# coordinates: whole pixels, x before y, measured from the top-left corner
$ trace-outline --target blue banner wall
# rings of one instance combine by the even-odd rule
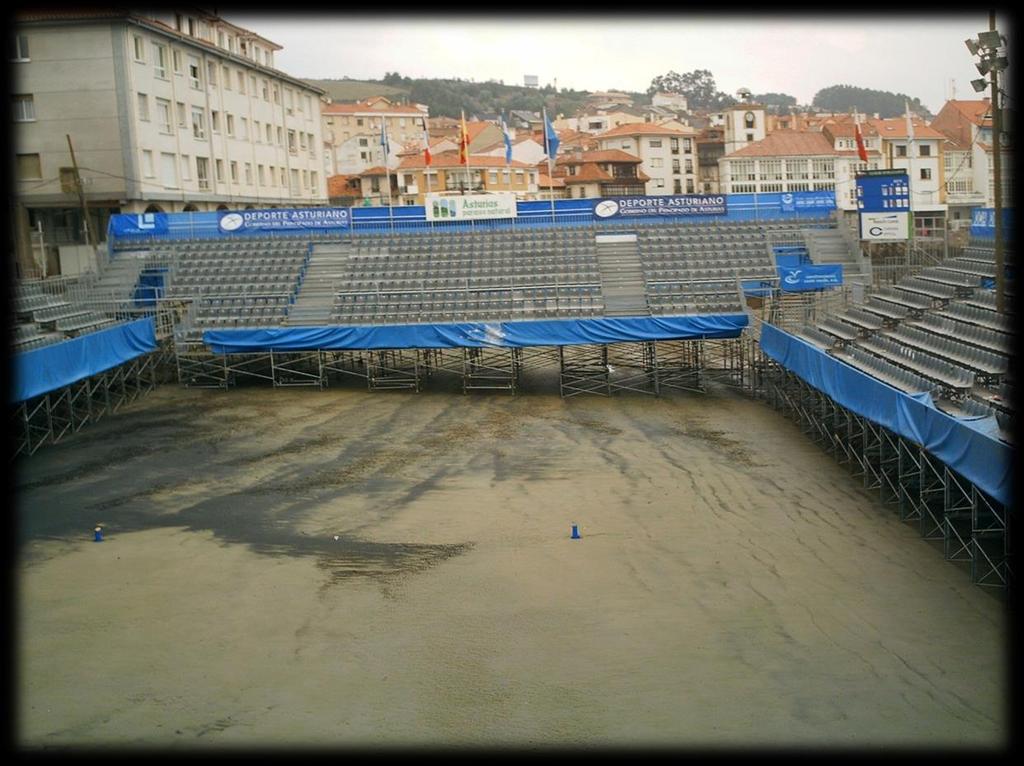
[[[58,343],[13,355],[13,381],[10,402],[17,403],[58,389],[118,366],[125,362],[155,350],[157,346],[154,319],[149,317],[91,333]]]
[[[763,324],[760,345],[765,354],[844,407],[919,445],[1000,503],[1010,507],[1012,496],[1012,448],[986,434],[975,418],[960,420],[936,409],[928,394],[908,395],[848,365],[810,344],[768,324]]]
[[[275,328],[240,330],[206,330],[203,339],[215,354],[250,353],[268,351],[425,348],[458,348],[551,346],[696,338],[720,339],[737,337],[749,321],[745,314],[657,317],[565,319],[556,320],[482,323],[426,324],[396,326],[343,326]]]
[[[809,291],[834,288],[843,285],[843,270],[841,264],[830,264],[789,266],[780,264],[777,257],[777,264],[780,280],[780,285],[783,291],[794,292]]]
[[[969,232],[971,236],[982,238],[995,238],[995,213],[994,208],[975,208],[972,212],[972,220]],[[1013,222],[1012,218],[1013,208],[1003,208],[1002,225],[1004,239],[1013,239]]]

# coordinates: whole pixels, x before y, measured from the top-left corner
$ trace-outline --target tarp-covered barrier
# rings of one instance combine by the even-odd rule
[[[999,502],[1009,506],[1011,499],[1012,448],[991,436],[978,428],[977,417],[965,422],[936,409],[928,394],[910,395],[848,365],[810,344],[765,323],[762,327],[760,345],[765,354],[840,405],[919,445]]]
[[[268,351],[389,349],[418,348],[515,347],[597,344],[677,339],[720,339],[737,337],[748,322],[746,314],[657,317],[566,319],[540,321],[404,325],[394,326],[345,326],[289,327],[237,330],[206,330],[202,338],[214,353],[226,354]]]
[[[157,346],[154,319],[149,317],[50,345],[13,355],[13,383],[10,401],[16,403],[57,390],[91,376],[116,367],[130,360],[155,350]]]

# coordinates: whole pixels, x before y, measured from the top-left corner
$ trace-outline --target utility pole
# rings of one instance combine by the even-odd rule
[[[999,104],[998,67],[995,63],[996,54],[994,50],[992,54],[993,62],[991,73],[991,106],[992,110],[994,203],[994,232],[996,283],[996,310],[1001,315],[1005,315],[1005,285],[1002,219],[1001,154],[1001,110]],[[995,11],[991,9],[989,17],[989,31],[996,31]]]
[[[67,141],[69,148],[75,180],[75,185],[80,205],[82,210],[83,222],[85,228],[87,240],[94,250],[97,246],[95,236],[89,219],[87,203],[85,197],[82,181],[77,164],[71,139],[69,134],[66,134]]]

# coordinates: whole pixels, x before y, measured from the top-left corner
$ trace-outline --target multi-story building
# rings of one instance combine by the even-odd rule
[[[906,170],[910,181],[911,208],[915,230],[920,235],[929,235],[946,228],[946,208],[944,179],[945,169],[942,154],[946,137],[942,133],[926,124],[918,118],[912,118],[912,137],[905,117],[886,119],[871,119],[867,121],[877,132],[881,142],[880,150],[885,168]]]
[[[722,111],[724,134],[724,154],[728,155],[748,145],[761,140],[767,135],[765,110],[763,106],[753,103],[739,103]]]
[[[588,198],[645,195],[645,183],[651,179],[640,170],[641,159],[618,149],[610,149],[585,152],[576,152],[559,156],[556,163],[555,177],[562,179],[566,198]]]
[[[685,130],[647,123],[621,125],[598,135],[599,148],[606,150],[617,149],[640,158],[642,163],[639,169],[648,177],[645,187],[646,195],[660,195],[693,193],[697,190],[698,167],[696,148],[697,131],[692,129]]]
[[[396,168],[388,173],[391,183],[391,205],[424,205],[426,193],[441,193],[452,194],[490,192],[512,192],[522,199],[534,199],[538,192],[538,169],[516,160],[507,165],[503,158],[470,154],[467,165],[460,164],[458,151],[432,154],[430,167],[426,166],[423,153],[405,156]],[[388,205],[388,191],[385,168],[381,166],[369,169],[360,174],[363,198],[373,205]]]
[[[719,171],[719,160],[724,154],[724,127],[708,126],[699,132],[695,139],[698,158],[698,172],[697,191],[708,194],[716,194],[720,192]]]
[[[92,230],[102,239],[111,213],[169,212],[328,204],[320,111],[323,91],[273,68],[277,44],[206,12],[156,13],[110,10],[20,12],[13,35],[17,42],[10,66],[14,93],[15,222],[19,254],[28,240],[23,232],[41,227],[46,242],[54,245],[86,242],[73,165],[78,166]]]
[[[384,165],[381,141],[381,125],[383,121],[387,134],[390,152],[387,160],[389,167],[397,165],[399,152],[405,143],[422,137],[424,120],[428,118],[428,107],[419,104],[407,105],[396,104],[383,97],[375,97],[355,103],[333,103],[323,107],[324,133],[332,145],[333,174],[357,174],[374,165]]]
[[[994,176],[991,103],[988,98],[974,101],[949,100],[930,123],[931,128],[943,134],[947,138],[943,147],[945,188],[951,226],[969,225],[971,207],[994,207]],[[1001,154],[1002,199],[1006,205],[1012,198],[1013,165],[1011,154],[1004,148]],[[1008,120],[1003,119],[1004,131],[1008,130]]]

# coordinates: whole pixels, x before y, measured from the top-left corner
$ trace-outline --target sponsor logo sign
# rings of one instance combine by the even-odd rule
[[[860,216],[861,232],[861,239],[871,241],[885,241],[904,240],[908,238],[909,212],[875,213],[866,213],[862,212]]]
[[[696,194],[691,195],[640,196],[612,198],[596,202],[593,209],[594,216],[598,218],[637,217],[727,215],[727,203],[725,195],[712,195]]]
[[[784,291],[794,292],[827,289],[839,286],[843,283],[842,264],[834,264],[812,265],[805,264],[798,267],[779,266],[780,285]]]
[[[311,208],[309,209],[285,209],[249,210],[222,212],[218,214],[218,231],[228,234],[240,232],[348,228],[350,220],[348,208]]]
[[[449,196],[431,194],[426,196],[425,203],[426,217],[428,221],[458,221],[517,218],[516,196],[511,193],[494,193],[492,194],[481,194]]]
[[[166,213],[145,213],[141,214],[119,214],[111,217],[114,235],[125,236],[152,235],[160,235],[168,233],[168,218]]]

